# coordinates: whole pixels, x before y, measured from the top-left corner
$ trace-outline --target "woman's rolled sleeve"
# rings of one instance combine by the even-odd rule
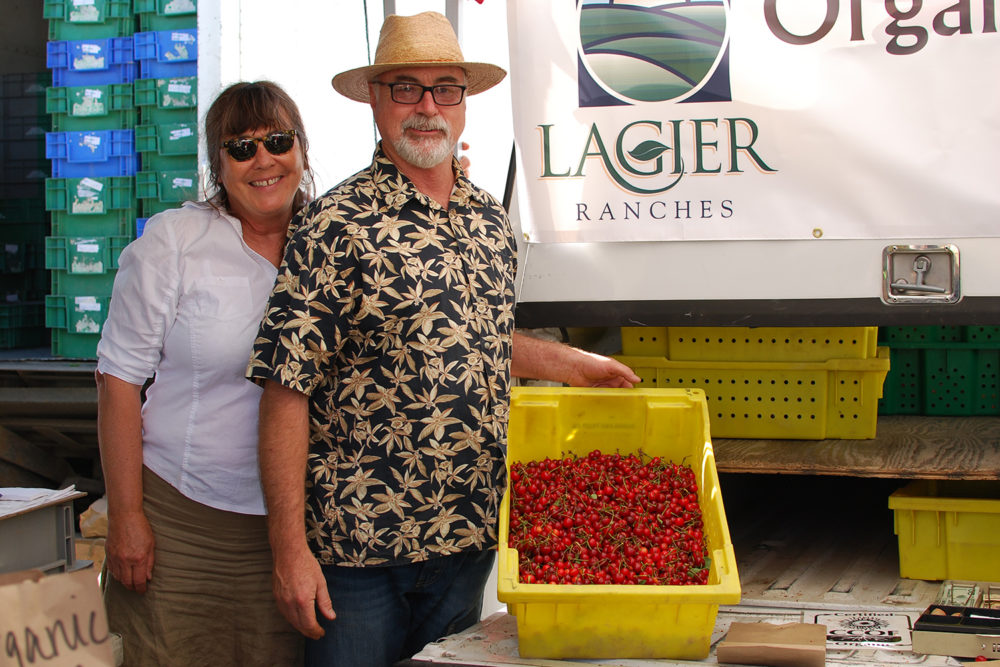
[[[146,226],[143,236],[129,244],[119,257],[119,268],[114,282],[108,314],[97,349],[98,370],[134,384],[142,384],[155,373],[161,357],[164,338],[176,315],[179,289],[179,251],[170,224],[157,224],[157,215]]]

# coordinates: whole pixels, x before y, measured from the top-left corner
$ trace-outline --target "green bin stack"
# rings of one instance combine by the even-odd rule
[[[148,33],[196,29],[197,0],[44,0],[44,16],[49,22],[50,55],[55,42],[71,53],[87,40],[112,42],[128,56],[117,55],[121,74],[111,74],[111,68],[52,77],[62,82],[44,89],[43,108],[51,117],[51,132],[98,140],[126,130],[134,142],[135,159],[130,170],[113,172],[101,165],[92,173],[81,173],[79,164],[65,164],[72,172],[59,175],[54,157],[40,197],[51,218],[50,234],[40,242],[41,258],[48,273],[48,292],[44,298],[44,325],[50,330],[52,356],[92,359],[106,318],[121,251],[137,236],[149,216],[197,196],[197,178],[184,199],[163,202],[158,190],[150,191],[151,177],[157,187],[165,172],[197,173],[197,76],[190,76],[184,81],[163,81],[146,76],[138,44]],[[182,107],[186,114],[164,112]]]
[[[44,204],[44,185],[49,166],[45,156],[45,136],[49,123],[45,102],[45,93],[52,80],[48,71],[0,74],[0,214],[0,236],[3,240],[0,250],[0,350],[43,347],[49,344],[48,333],[44,326],[44,300],[47,290],[47,275],[44,268],[44,241],[48,226],[48,216]]]

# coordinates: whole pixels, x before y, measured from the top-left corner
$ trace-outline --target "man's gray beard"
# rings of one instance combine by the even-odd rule
[[[403,122],[403,133],[394,145],[395,151],[407,162],[416,167],[426,169],[436,166],[452,157],[455,144],[451,137],[450,127],[443,123],[440,126],[434,123]],[[432,140],[424,139],[412,140],[405,134],[405,130],[412,126],[421,129],[428,129],[428,125],[433,129],[442,129],[445,135],[438,139]]]

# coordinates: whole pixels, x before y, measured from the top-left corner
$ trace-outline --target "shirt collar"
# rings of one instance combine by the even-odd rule
[[[417,199],[425,205],[438,206],[435,202],[418,190],[409,178],[405,176],[385,153],[381,141],[376,146],[371,167],[373,180],[382,191],[388,205],[398,211],[411,199]],[[457,159],[452,157],[452,168],[457,175],[450,199],[460,206],[470,206],[470,199],[481,205],[488,204],[486,193],[478,188],[469,180]]]

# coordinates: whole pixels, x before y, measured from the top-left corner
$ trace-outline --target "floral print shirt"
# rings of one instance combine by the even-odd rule
[[[499,504],[505,485],[504,455],[514,313],[515,243],[505,210],[491,195],[473,186],[455,160],[457,179],[447,210],[423,194],[395,166],[378,146],[371,166],[327,192],[298,214],[246,374],[255,381],[272,380],[310,396],[310,440],[307,467],[307,535],[315,555],[324,564],[375,566],[413,562],[464,551],[492,548],[496,543]]]

